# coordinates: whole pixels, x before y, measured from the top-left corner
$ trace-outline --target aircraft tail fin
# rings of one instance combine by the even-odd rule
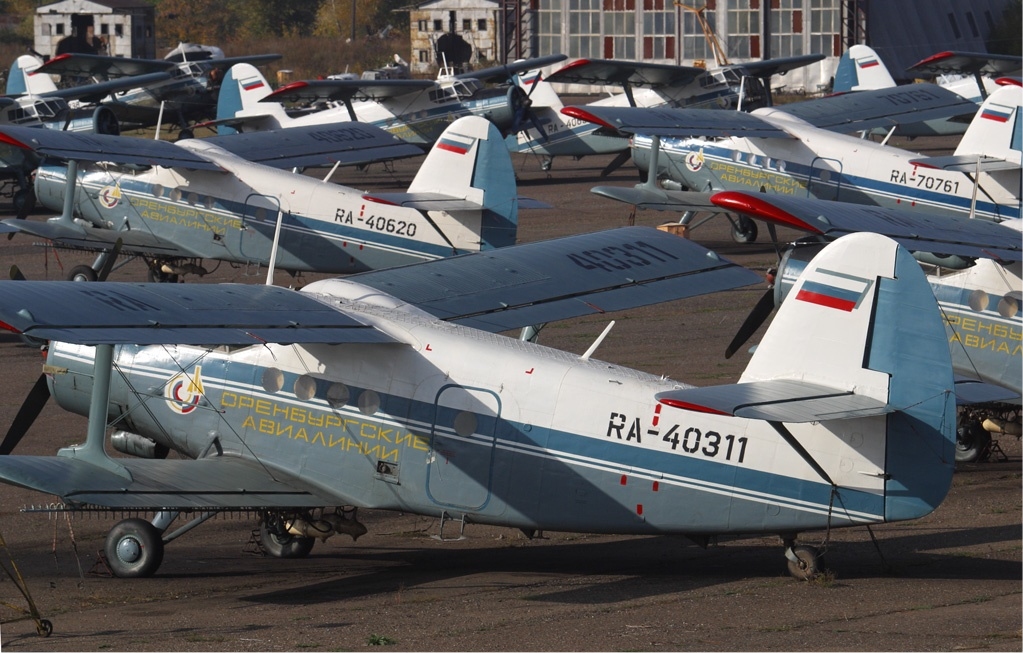
[[[954,155],[983,155],[988,158],[1001,159],[1020,165],[1023,151],[1023,93],[1018,86],[1008,85],[1000,88],[988,97],[978,111],[956,149]]]
[[[866,45],[859,44],[851,46],[841,57],[835,75],[833,93],[863,90],[871,90],[895,87],[896,84],[885,65],[873,49]]]
[[[956,419],[955,393],[949,346],[934,294],[916,259],[893,240],[875,233],[850,234],[828,245],[807,266],[786,297],[737,386],[753,382],[782,382],[840,390],[875,407],[874,413],[864,408],[864,417],[857,416],[857,402],[846,396],[837,396],[818,406],[819,397],[803,397],[817,409],[809,424],[791,424],[795,437],[806,446],[818,446],[822,457],[836,455],[836,446],[875,447],[874,472],[884,483],[884,516],[887,521],[915,518],[932,512],[946,496],[954,467]],[[842,465],[835,465],[834,474],[840,474]],[[830,420],[831,410],[840,419]],[[869,440],[882,433],[883,440]],[[860,468],[855,474],[870,474]]]
[[[446,129],[430,151],[408,190],[409,195],[439,195],[466,201],[478,208],[470,211],[433,211],[430,216],[442,231],[468,228],[474,232],[475,245],[473,249],[491,249],[514,244],[516,239],[518,202],[514,171],[507,147],[498,129],[488,120],[475,116],[468,116],[456,120]]]
[[[276,118],[278,124],[266,128],[280,127],[281,118],[287,117],[284,108],[278,103],[263,103],[259,101],[273,90],[261,72],[253,65],[246,63],[240,63],[232,66],[225,75],[219,92],[216,119],[220,121],[237,117],[241,114],[253,116],[265,115],[268,119]],[[238,129],[230,124],[219,124],[217,128],[218,136],[237,133]]]
[[[39,58],[29,54],[18,56],[10,69],[7,81],[6,90],[6,95],[12,96],[21,95],[38,95],[57,91],[57,87],[50,76],[46,74],[33,74],[43,63]]]

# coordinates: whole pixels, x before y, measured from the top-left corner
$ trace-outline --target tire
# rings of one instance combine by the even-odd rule
[[[987,452],[991,439],[991,435],[978,424],[974,422],[958,426],[955,454],[955,462],[974,462],[980,460],[983,454]]]
[[[751,219],[741,215],[733,227],[731,232],[733,241],[740,243],[748,243],[755,242],[758,236],[758,228],[756,223]]]
[[[147,274],[147,277],[150,282],[157,283],[178,283],[179,278],[177,274],[165,273],[152,267],[150,267]]]
[[[787,558],[788,570],[791,575],[800,580],[810,581],[823,572],[825,567],[823,559],[816,547],[808,546],[793,546],[792,552],[798,560],[794,561]]]
[[[152,577],[162,563],[164,547],[160,532],[147,520],[136,518],[130,518],[120,522],[112,528],[107,537],[105,545],[105,553],[108,565],[115,576],[122,578],[135,578]]]
[[[294,559],[307,557],[311,551],[315,542],[315,538],[309,537],[297,536],[286,533],[282,534],[276,533],[267,528],[265,523],[260,524],[260,540],[264,549],[270,556],[285,559]]]
[[[87,265],[78,265],[71,270],[67,277],[70,281],[93,282],[97,280],[98,276],[95,270],[91,267]]]

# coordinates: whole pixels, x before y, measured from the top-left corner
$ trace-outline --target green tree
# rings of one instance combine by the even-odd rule
[[[238,6],[239,0],[160,0],[157,5],[157,33],[161,41],[167,43],[188,42],[215,45],[221,44],[235,35],[240,25]]]
[[[243,36],[254,37],[270,36],[287,37],[302,37],[311,35],[315,28],[317,15],[324,0],[251,0],[240,4],[239,11],[242,24],[241,29]]]
[[[354,3],[355,15],[355,28],[354,33],[356,38],[378,33],[389,25],[407,32],[408,12],[400,12],[392,13],[392,9],[408,5],[407,2],[396,0],[322,0],[317,14],[315,30],[315,35],[348,38],[352,36],[352,12]]]

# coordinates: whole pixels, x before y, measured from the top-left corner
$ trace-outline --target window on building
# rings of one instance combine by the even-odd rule
[[[711,66],[715,65],[715,57],[711,46],[704,35],[702,27],[696,15],[689,11],[684,11],[682,17],[683,21],[682,40],[682,58],[692,60],[704,60]],[[716,24],[717,22],[716,11],[706,10],[703,15],[714,34],[718,32]]]
[[[433,22],[433,27],[434,31],[443,31],[443,21],[440,19],[434,19]]]
[[[103,35],[108,35],[109,33],[109,25],[105,23],[101,23],[100,26],[100,34]]]
[[[423,19],[418,21],[418,32],[425,32],[429,31],[429,20]]]
[[[477,19],[477,30],[481,32],[487,32],[487,19]]]
[[[466,32],[471,31],[472,27],[472,23],[471,19],[463,19],[462,22],[462,30]]]
[[[65,25],[62,23],[58,23],[54,25],[55,29],[55,34],[58,35],[64,35],[65,33]]]
[[[649,59],[674,60],[676,54],[675,49],[675,33],[676,27],[675,12],[671,10],[663,11],[649,9],[643,13],[643,57]]]
[[[562,18],[561,14],[562,6],[562,0],[549,0],[549,2],[541,4],[541,9],[537,11],[538,23],[539,54],[548,54],[565,52],[566,49],[562,38]]]
[[[601,25],[600,27],[601,7],[601,0],[569,0],[569,16],[568,49],[566,53],[569,57],[598,58],[602,57],[600,45]]]
[[[418,50],[418,59],[420,63],[430,63],[430,50]]]
[[[778,7],[773,9],[770,13],[771,27],[771,58],[796,56],[804,54],[803,21],[803,6],[804,0],[779,0]]]
[[[636,11],[604,11],[604,45],[601,57],[609,59],[636,59]]]
[[[42,36],[50,36],[52,27],[49,23],[43,23],[41,26],[41,32]]]
[[[119,37],[123,36],[123,25],[121,24],[117,24],[114,26],[114,30],[115,36]]]
[[[949,13],[948,18],[951,27],[955,38],[960,39],[962,35],[960,30],[955,16],[953,13]]]
[[[973,13],[968,10],[965,14],[967,21],[969,27],[972,33],[974,38],[979,38],[980,36],[976,22]]]
[[[810,9],[810,39],[809,46],[811,54],[823,54],[827,56],[841,56],[841,34],[840,9],[828,0],[811,0]]]

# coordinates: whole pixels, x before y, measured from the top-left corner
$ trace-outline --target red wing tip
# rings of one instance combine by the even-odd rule
[[[955,53],[951,51],[944,51],[925,58],[910,68],[915,68],[931,64],[948,58],[954,56]]]
[[[1018,78],[1008,77],[1000,77],[995,80],[996,84],[1000,86],[1023,86],[1023,80]]]
[[[771,203],[762,196],[738,191],[722,191],[711,196],[710,201],[714,204],[727,210],[817,234],[823,233],[821,230]]]
[[[365,194],[361,196],[363,200],[375,203],[393,206],[399,206],[399,204],[395,202],[382,198],[372,196],[372,195]]]
[[[593,123],[606,128],[617,131],[617,127],[598,117],[581,107],[575,106],[564,107],[560,110],[564,115],[588,122]]]

